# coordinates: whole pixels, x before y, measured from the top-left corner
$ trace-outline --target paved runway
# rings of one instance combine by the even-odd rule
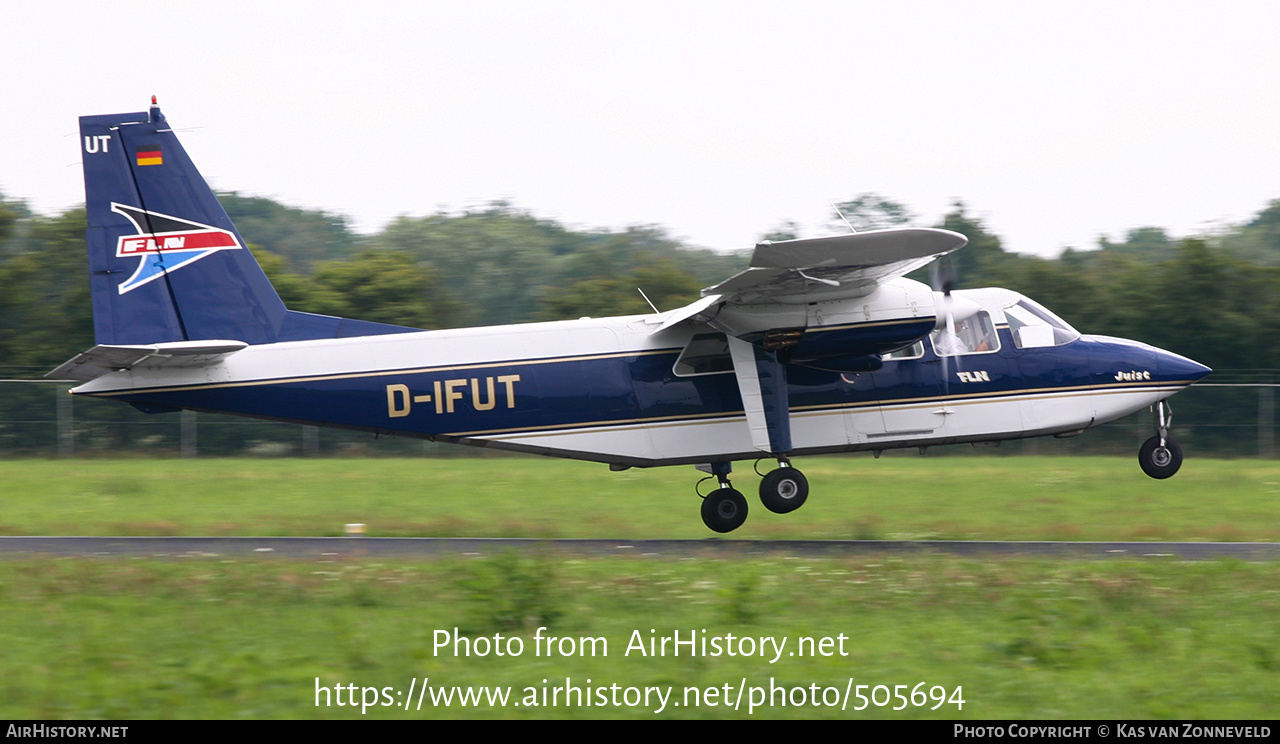
[[[671,557],[740,557],[746,555],[789,555],[821,557],[942,554],[980,557],[1002,555],[1053,557],[1205,560],[1226,557],[1248,560],[1280,560],[1280,543],[1138,542],[1046,542],[930,541],[828,541],[707,539],[699,540],[629,540],[583,539],[301,537],[97,537],[75,536],[0,536],[0,558],[40,555],[69,556],[141,556],[187,558],[219,556],[258,556],[315,557],[334,556],[425,557],[484,555],[514,551],[568,554]]]

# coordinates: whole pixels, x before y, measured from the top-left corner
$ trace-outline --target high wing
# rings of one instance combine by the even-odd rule
[[[750,268],[704,291],[701,300],[662,316],[656,333],[687,322],[725,335],[754,447],[783,459],[791,448],[787,383],[788,367],[799,366],[838,372],[868,372],[880,368],[880,354],[906,346],[932,331],[939,317],[934,293],[921,284],[900,277],[966,245],[967,239],[959,233],[935,228],[898,228],[820,238],[758,243],[753,253]]]
[[[748,269],[721,283],[703,291],[704,295],[719,295],[727,301],[743,304],[767,302],[802,303],[858,297],[867,294],[882,281],[904,275],[964,246],[968,240],[961,234],[934,228],[898,228],[818,238],[774,242],[766,241],[757,244]]]
[[[748,269],[714,286],[702,290],[703,299],[668,313],[658,330],[663,330],[694,317],[710,318],[721,303],[747,305],[772,303],[797,304],[853,298],[870,294],[883,281],[902,276],[966,245],[968,239],[959,233],[935,228],[895,228],[834,236],[783,241],[764,241],[756,245]]]

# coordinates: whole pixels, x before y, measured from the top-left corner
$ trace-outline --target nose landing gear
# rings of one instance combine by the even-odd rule
[[[1157,434],[1146,441],[1140,449],[1138,459],[1143,472],[1152,478],[1163,479],[1170,477],[1178,471],[1182,463],[1183,455],[1180,447],[1168,434],[1172,419],[1172,410],[1162,401],[1157,403]]]

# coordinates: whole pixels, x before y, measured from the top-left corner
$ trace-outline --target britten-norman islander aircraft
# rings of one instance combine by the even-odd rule
[[[150,413],[191,409],[599,462],[613,469],[692,464],[718,482],[702,499],[701,515],[709,529],[728,533],[744,523],[749,505],[730,480],[732,462],[769,459],[779,464],[760,480],[760,501],[773,513],[793,512],[808,498],[808,482],[790,460],[799,456],[1071,435],[1154,405],[1157,431],[1140,449],[1140,467],[1155,479],[1171,476],[1182,463],[1163,401],[1211,371],[1190,359],[1133,341],[1081,334],[1042,306],[1014,291],[995,288],[938,292],[904,275],[966,245],[965,236],[941,229],[904,228],[757,244],[748,269],[708,289],[688,307],[645,315],[433,331],[290,311],[282,302],[152,99],[147,112],[80,118],[88,220],[87,239],[96,345],[47,375],[82,382],[72,393],[122,400]]]

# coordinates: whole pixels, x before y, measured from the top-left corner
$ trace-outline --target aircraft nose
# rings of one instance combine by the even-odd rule
[[[1210,368],[1186,357],[1171,352],[1160,350],[1158,354],[1158,367],[1160,378],[1167,381],[1185,381],[1187,385],[1194,383],[1212,372]]]

